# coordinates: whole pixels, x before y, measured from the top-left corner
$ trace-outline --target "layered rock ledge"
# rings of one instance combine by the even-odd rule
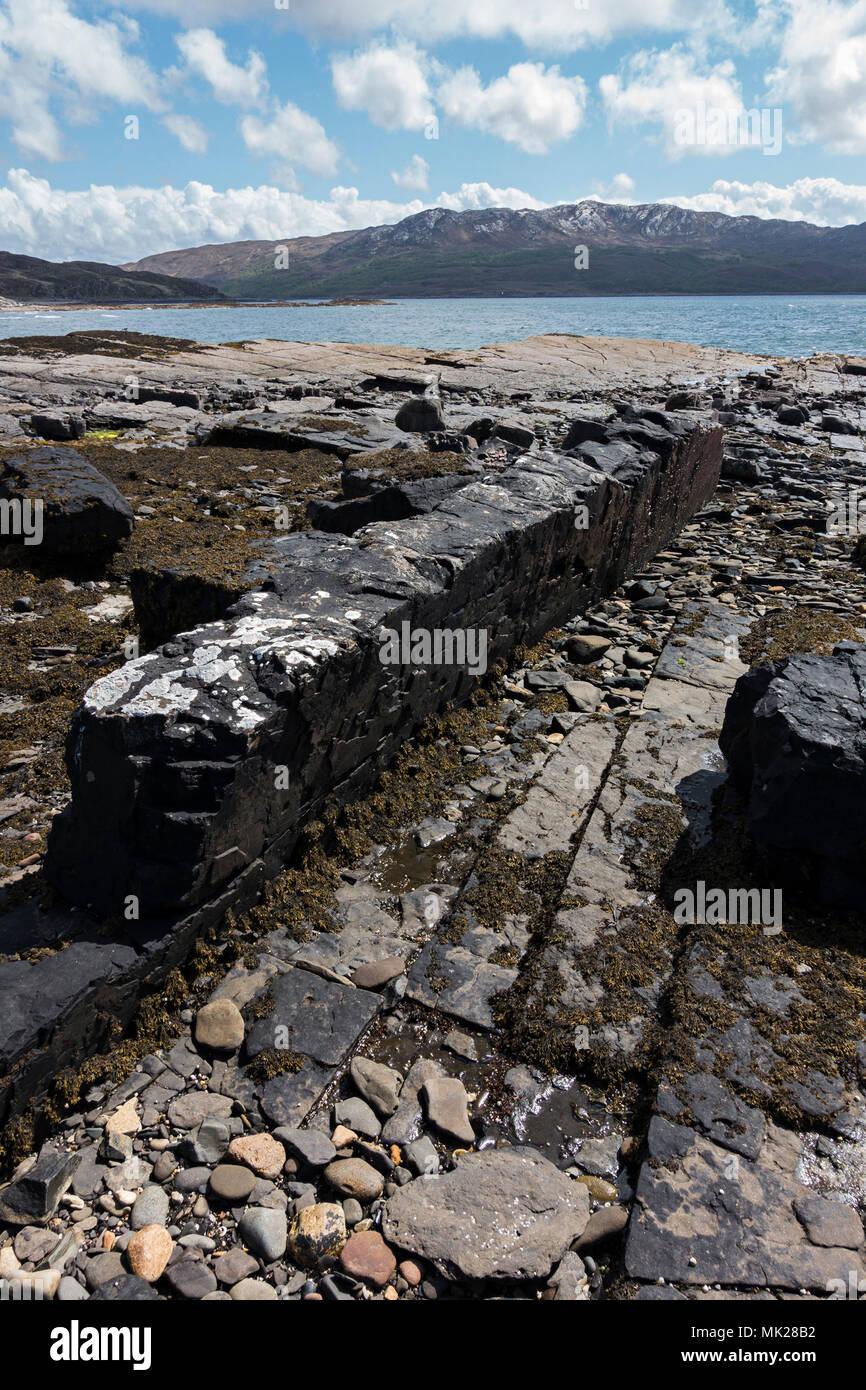
[[[482,672],[466,664],[383,664],[383,645],[390,631],[483,633],[487,666],[500,662],[610,591],[666,543],[715,490],[721,465],[721,429],[658,411],[610,427],[592,421],[591,439],[576,443],[569,456],[543,449],[520,457],[491,481],[471,479],[423,516],[367,526],[350,537],[309,532],[288,535],[271,549],[277,559],[264,583],[231,607],[223,620],[187,632],[97,682],[88,692],[71,731],[67,754],[74,798],[51,832],[46,877],[66,900],[100,913],[155,924],[193,911],[232,885],[247,896],[291,853],[303,825],[330,795],[350,800],[369,787],[393,751],[429,717],[451,701],[465,700]]]

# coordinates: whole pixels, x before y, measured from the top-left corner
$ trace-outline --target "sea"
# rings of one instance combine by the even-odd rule
[[[186,338],[209,343],[268,338],[291,341],[369,343],[436,350],[472,349],[548,333],[668,340],[774,356],[804,357],[821,352],[866,354],[866,296],[752,296],[710,296],[400,299],[372,305],[267,304],[69,310],[41,309],[0,312],[0,336],[57,335],[79,330],[112,329]]]

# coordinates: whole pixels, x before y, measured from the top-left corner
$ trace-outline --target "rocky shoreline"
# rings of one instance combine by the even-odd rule
[[[108,453],[136,520],[103,579],[41,576],[13,560],[2,599],[5,632],[33,631],[26,658],[40,687],[28,694],[4,675],[4,829],[10,830],[0,947],[14,967],[76,951],[75,937],[58,936],[40,878],[45,832],[68,798],[55,761],[75,704],[133,629],[130,548],[152,527],[160,539],[136,568],[160,576],[196,514],[179,507],[187,480],[219,559],[211,568],[192,550],[183,601],[229,566],[243,588],[251,552],[281,505],[298,535],[356,501],[415,507],[432,480],[505,478],[519,460],[578,449],[633,421],[725,431],[722,480],[714,497],[631,576],[491,673],[465,708],[443,707],[401,750],[376,787],[348,805],[328,805],[255,906],[212,922],[114,1044],[50,1081],[42,1116],[20,1112],[5,1129],[12,1184],[0,1191],[0,1279],[34,1282],[54,1298],[296,1299],[830,1299],[864,1280],[863,914],[786,898],[783,927],[678,920],[673,903],[682,887],[760,888],[741,789],[730,785],[718,744],[730,695],[752,665],[864,640],[866,576],[851,558],[855,537],[827,521],[866,486],[864,364],[827,358],[771,363],[669,345],[546,339],[467,355],[286,344],[213,349],[120,341],[112,355],[0,356],[4,456],[39,442],[30,419],[101,468]],[[396,451],[386,425],[404,401],[422,413],[436,371],[441,415]],[[36,641],[52,601],[63,587],[78,624],[70,641]],[[52,710],[45,742],[23,747],[19,702]],[[242,480],[213,491],[195,481],[196,460],[231,477],[230,455]],[[158,396],[128,404],[118,392],[127,376]],[[111,949],[152,949],[127,926]],[[38,943],[21,928],[37,906],[45,931]],[[362,514],[347,525],[389,526]],[[198,405],[164,397],[199,392]]]

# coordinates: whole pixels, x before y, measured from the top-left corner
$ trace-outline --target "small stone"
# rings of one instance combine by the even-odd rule
[[[252,1207],[246,1209],[238,1224],[238,1233],[245,1244],[268,1264],[280,1259],[286,1251],[287,1239],[287,1220],[285,1212],[271,1208]]]
[[[416,1262],[411,1260],[404,1260],[399,1264],[398,1271],[400,1275],[410,1287],[416,1287],[420,1284],[423,1277],[423,1272]]]
[[[40,1227],[28,1226],[19,1231],[15,1237],[13,1246],[15,1255],[21,1263],[30,1261],[38,1265],[58,1244],[60,1237],[54,1232]]]
[[[464,1059],[475,1061],[478,1057],[477,1047],[475,1041],[470,1035],[458,1030],[452,1030],[443,1038],[443,1046]]]
[[[126,1249],[126,1258],[132,1273],[150,1283],[155,1283],[162,1275],[174,1249],[174,1243],[164,1225],[155,1224],[146,1226],[136,1231],[132,1236]]]
[[[194,1028],[196,1045],[220,1053],[228,1054],[237,1050],[243,1044],[245,1033],[244,1020],[237,1006],[229,998],[220,998],[207,1004],[197,1012]]]
[[[251,1255],[237,1246],[235,1246],[215,1260],[213,1266],[219,1283],[231,1287],[242,1280],[254,1274],[259,1268],[258,1261]]]
[[[233,1286],[230,1293],[231,1299],[235,1301],[276,1301],[278,1297],[276,1289],[265,1281],[261,1279],[245,1278]]]
[[[354,1197],[365,1205],[381,1197],[384,1186],[382,1176],[368,1163],[361,1159],[337,1159],[324,1170],[324,1177],[329,1184],[344,1197]]]
[[[200,1300],[217,1289],[217,1281],[211,1269],[199,1257],[184,1257],[173,1264],[167,1269],[166,1278],[173,1291],[181,1297],[190,1300]]]
[[[246,1201],[251,1194],[255,1185],[255,1175],[247,1168],[237,1165],[219,1165],[210,1175],[210,1192],[229,1206],[239,1205]]]
[[[340,1254],[340,1265],[347,1274],[382,1287],[386,1284],[396,1269],[396,1258],[378,1231],[370,1230],[352,1234]]]
[[[295,1215],[288,1232],[288,1249],[293,1260],[299,1264],[309,1267],[318,1264],[319,1260],[327,1256],[337,1257],[346,1241],[347,1233],[343,1209],[338,1203],[318,1203],[303,1209]]]
[[[355,1097],[336,1103],[334,1109],[334,1119],[336,1124],[344,1124],[355,1132],[368,1138],[377,1138],[381,1132],[381,1124],[371,1108],[365,1101]]]
[[[63,1276],[60,1280],[56,1296],[58,1301],[69,1302],[87,1300],[88,1296],[87,1290],[73,1278],[69,1276]]]
[[[574,1248],[577,1253],[582,1253],[601,1245],[625,1229],[628,1223],[628,1212],[623,1206],[605,1206],[592,1213],[584,1231],[574,1244]]]
[[[129,1224],[133,1230],[138,1230],[154,1225],[166,1225],[168,1221],[170,1204],[168,1195],[162,1187],[155,1185],[147,1185],[137,1197],[133,1206]]]
[[[384,1119],[392,1115],[397,1108],[399,1093],[403,1083],[403,1078],[399,1073],[384,1065],[365,1057],[356,1056],[352,1060],[350,1067],[350,1075],[352,1082],[363,1098],[376,1112],[379,1117]]]
[[[196,1090],[177,1096],[168,1106],[168,1120],[177,1129],[195,1129],[210,1115],[226,1120],[232,1112],[232,1101],[229,1097],[205,1091]]]
[[[149,1283],[130,1273],[124,1273],[118,1277],[104,1282],[91,1296],[91,1301],[144,1301],[157,1299],[159,1296]]]
[[[264,1177],[274,1179],[280,1177],[286,1158],[286,1151],[281,1143],[266,1133],[243,1135],[232,1140],[229,1145],[228,1154],[231,1159],[250,1168],[254,1173]]]
[[[323,1168],[336,1157],[336,1146],[326,1135],[316,1130],[306,1130],[281,1127],[274,1130],[274,1137],[282,1143],[289,1155],[314,1168]]]
[[[569,654],[574,661],[580,664],[590,664],[598,660],[608,649],[611,645],[610,639],[598,635],[586,634],[579,634],[569,638],[568,647]]]
[[[114,1251],[99,1254],[88,1259],[85,1271],[85,1275],[88,1286],[91,1290],[95,1290],[103,1283],[122,1277],[126,1272],[120,1254]]]
[[[118,1134],[131,1136],[138,1133],[141,1127],[141,1122],[137,1112],[136,1099],[132,1097],[108,1118],[105,1125],[106,1134]]]
[[[383,1291],[383,1298],[387,1301],[398,1301],[399,1295],[395,1287],[389,1284]]]
[[[342,1204],[347,1227],[355,1227],[363,1218],[363,1209],[360,1203],[354,1198],[346,1198]]]
[[[405,1155],[407,1164],[411,1171],[420,1176],[427,1176],[437,1174],[440,1169],[439,1156],[430,1136],[425,1135],[405,1146]]]
[[[350,977],[351,983],[359,988],[375,990],[380,988],[402,975],[405,970],[405,962],[399,957],[394,956],[360,966]]]
[[[202,1192],[207,1185],[211,1176],[209,1169],[202,1166],[179,1170],[175,1175],[173,1184],[176,1191],[180,1193]]]
[[[336,1151],[350,1147],[359,1138],[358,1134],[344,1125],[337,1124],[331,1136],[331,1141]]]
[[[597,1201],[604,1203],[615,1202],[618,1198],[618,1191],[614,1185],[595,1175],[581,1175],[576,1181],[587,1188],[590,1195]]]
[[[47,1221],[55,1212],[60,1199],[69,1187],[80,1159],[77,1153],[46,1152],[36,1163],[0,1193],[0,1221],[15,1225],[27,1225]]]
[[[228,1124],[216,1117],[209,1117],[203,1121],[184,1144],[183,1154],[197,1164],[215,1164],[220,1162],[228,1148],[231,1136]]]
[[[468,1116],[468,1098],[462,1082],[458,1078],[440,1077],[426,1081],[422,1089],[422,1095],[426,1103],[428,1118],[441,1133],[461,1144],[475,1144],[475,1134]]]

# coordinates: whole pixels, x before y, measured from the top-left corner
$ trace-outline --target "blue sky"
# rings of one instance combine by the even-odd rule
[[[126,8],[86,0],[0,0],[0,248],[48,257],[131,261],[157,251],[207,242],[306,235],[397,220],[424,207],[536,206],[596,197],[625,202],[671,201],[708,211],[799,218],[835,225],[866,220],[866,0],[729,0],[728,5],[681,0],[465,0],[133,0]]]

